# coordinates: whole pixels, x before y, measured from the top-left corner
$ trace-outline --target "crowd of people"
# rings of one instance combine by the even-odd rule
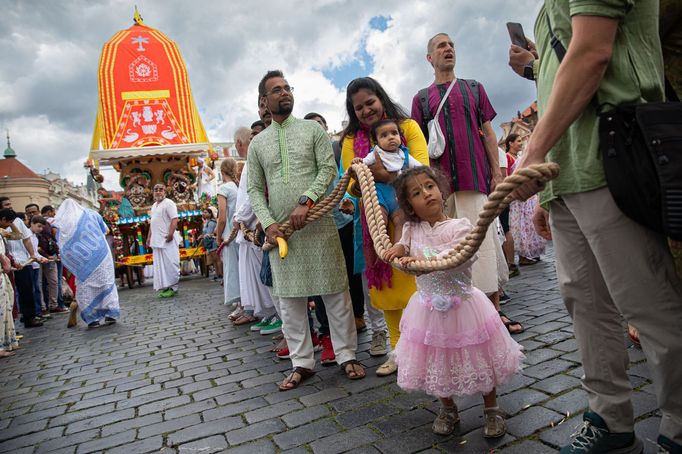
[[[682,453],[682,371],[677,364],[682,348],[682,287],[666,237],[626,217],[613,201],[598,153],[598,118],[593,96],[609,104],[664,100],[662,59],[657,30],[657,1],[563,2],[547,0],[534,30],[539,43],[510,47],[510,67],[520,75],[537,82],[540,119],[530,138],[509,134],[501,151],[491,123],[496,113],[481,82],[455,77],[455,46],[449,35],[439,32],[426,43],[426,59],[435,72],[432,84],[414,95],[410,114],[395,102],[376,79],[363,77],[350,81],[346,91],[347,124],[338,142],[329,141],[325,117],[312,111],[302,119],[293,116],[294,89],[280,70],[268,71],[258,85],[258,121],[235,132],[236,151],[247,161],[239,175],[234,158],[221,161],[217,215],[206,209],[202,240],[222,268],[223,304],[235,306],[229,319],[263,335],[281,332],[272,353],[291,361],[292,370],[277,387],[287,393],[315,374],[315,351],[323,365],[337,363],[349,381],[363,379],[367,373],[356,357],[358,331],[372,330],[371,356],[389,356],[376,372],[380,377],[397,373],[397,384],[405,390],[425,392],[440,399],[441,407],[431,429],[438,434],[451,434],[460,419],[454,397],[481,393],[484,403],[483,436],[494,438],[506,434],[505,413],[497,406],[496,389],[522,369],[523,348],[510,337],[525,328],[500,311],[504,282],[541,258],[548,238],[554,241],[559,287],[573,321],[583,363],[590,408],[583,416],[584,422],[561,453],[641,453],[642,442],[636,437],[622,321],[636,325],[655,381],[662,418],[658,443],[662,452]],[[561,164],[561,174],[545,188],[533,180],[515,190],[509,208],[491,225],[476,257],[458,268],[422,274],[415,278],[389,265],[392,259],[404,264],[445,254],[471,229],[487,197],[507,174],[547,160]],[[161,185],[156,185],[147,242],[154,255],[154,287],[164,299],[177,295],[180,269],[176,228],[179,213]],[[20,267],[29,257],[48,270],[52,257],[39,240],[37,253],[22,221],[16,222],[5,198],[0,213],[0,227],[4,227],[25,327],[41,325],[33,295],[34,271]],[[394,245],[382,257],[376,254],[353,165],[367,164],[375,180],[381,212]],[[348,171],[352,181],[334,213],[306,225],[306,215]],[[278,258],[277,251],[263,252],[262,243],[279,244],[285,220],[293,226],[285,259]],[[17,342],[8,332],[6,296],[3,300],[4,351],[8,354]],[[33,216],[29,231],[48,232],[50,221]],[[44,307],[61,311],[58,296]],[[230,241],[232,228],[240,228],[236,240]],[[637,80],[629,76],[631,66],[636,67]],[[204,185],[215,176],[206,171]],[[566,46],[561,56],[556,42]],[[7,278],[1,287],[9,294]]]
[[[2,342],[1,357],[12,356],[22,335],[15,327],[14,321],[18,319],[26,329],[40,327],[54,316],[70,312],[70,303],[75,302],[76,287],[80,287],[79,297],[84,310],[92,299],[87,295],[92,284],[98,287],[106,283],[113,284],[113,261],[104,234],[108,229],[99,215],[92,210],[88,210],[99,231],[95,240],[88,242],[88,260],[72,260],[77,250],[72,242],[62,254],[59,243],[74,236],[71,231],[64,235],[60,233],[71,226],[64,223],[65,213],[71,207],[71,219],[78,219],[83,209],[70,199],[63,204],[58,215],[51,205],[40,207],[34,203],[29,203],[23,212],[14,212],[11,199],[0,196],[0,231],[2,235],[0,258],[2,262],[3,276],[0,283],[2,307],[0,311],[0,325],[2,329]],[[118,309],[106,313],[98,306],[81,311],[81,318],[91,327],[116,323]],[[98,273],[88,283],[79,278],[82,266],[96,267],[105,261],[102,256],[108,254],[107,266],[111,267],[111,277],[108,272]],[[80,236],[92,235],[86,222],[77,225]],[[118,300],[114,287],[109,292],[117,308]],[[94,270],[86,269],[83,276],[91,274]],[[74,317],[77,309],[74,305],[72,312]],[[99,253],[91,254],[98,248]]]
[[[21,307],[21,321],[25,328],[39,327],[54,314],[67,313],[63,290],[66,286],[57,243],[57,230],[53,224],[55,213],[54,207],[48,205],[41,208],[36,204],[31,203],[25,206],[24,212],[14,212],[11,200],[7,197],[0,197],[0,225],[3,238],[1,258],[3,263],[2,295],[0,298],[3,302],[1,323],[3,327],[3,338],[0,356],[10,356],[18,345],[14,325],[14,320],[18,314],[18,307]]]

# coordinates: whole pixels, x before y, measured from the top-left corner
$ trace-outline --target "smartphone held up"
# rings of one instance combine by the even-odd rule
[[[512,44],[519,46],[529,51],[529,45],[527,41],[522,27],[520,23],[508,22],[506,24],[510,37]]]

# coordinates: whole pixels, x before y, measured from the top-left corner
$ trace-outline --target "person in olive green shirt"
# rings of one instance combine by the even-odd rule
[[[513,45],[510,51],[510,64],[517,73],[523,64],[532,64],[533,78],[537,81],[540,120],[535,128],[526,153],[517,164],[517,169],[548,160],[561,165],[561,175],[541,192],[541,202],[550,210],[538,209],[534,219],[538,232],[554,240],[560,289],[573,322],[585,373],[583,384],[588,393],[590,409],[583,416],[585,424],[561,453],[642,453],[642,442],[634,435],[634,414],[631,399],[632,388],[626,370],[628,362],[621,315],[639,329],[642,345],[655,384],[662,417],[658,442],[664,452],[682,452],[682,369],[678,366],[682,353],[682,283],[675,272],[672,258],[664,237],[632,221],[617,208],[607,186],[598,146],[598,120],[593,99],[595,92],[600,103],[618,104],[662,101],[664,96],[663,65],[658,29],[659,0],[545,0],[535,25],[538,61],[533,65],[529,53]],[[550,44],[550,24],[556,36],[567,50],[561,64]],[[515,190],[515,196],[524,199],[542,189],[534,183]]]

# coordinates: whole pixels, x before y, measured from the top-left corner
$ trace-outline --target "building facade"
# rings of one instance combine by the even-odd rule
[[[90,208],[97,208],[96,185],[93,180],[84,185],[75,185],[53,172],[47,172],[43,175],[37,174],[17,158],[16,152],[12,149],[8,134],[7,141],[7,148],[3,154],[3,158],[0,162],[0,196],[10,197],[13,206],[16,211],[24,211],[24,207],[31,203],[35,203],[41,208],[46,205],[51,205],[56,208],[67,198],[72,198],[83,206]]]

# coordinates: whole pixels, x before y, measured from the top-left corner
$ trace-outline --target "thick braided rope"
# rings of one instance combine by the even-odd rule
[[[452,249],[448,254],[438,258],[422,259],[411,262],[406,266],[402,266],[396,258],[390,264],[394,267],[410,273],[424,273],[458,267],[468,261],[477,252],[485,237],[489,226],[494,220],[512,201],[511,192],[532,179],[543,184],[558,176],[559,166],[554,163],[543,163],[524,168],[505,178],[488,197],[471,232]],[[376,253],[381,257],[392,246],[381,213],[377,198],[372,174],[364,164],[354,164],[353,168],[357,174],[361,186],[363,203],[370,233],[373,240]]]
[[[458,267],[468,261],[476,252],[484,240],[489,226],[494,220],[512,201],[511,192],[531,180],[544,184],[558,176],[559,166],[554,163],[544,163],[530,166],[519,170],[504,179],[488,197],[471,232],[452,249],[448,254],[441,257],[413,261],[406,266],[400,265],[398,258],[389,263],[394,267],[410,273],[424,273]],[[372,173],[364,163],[358,163],[351,166],[355,172],[360,185],[367,224],[377,253],[380,258],[392,245],[382,216]],[[306,225],[327,213],[339,202],[346,190],[350,176],[348,171],[333,191],[324,199],[309,211],[305,221]],[[280,226],[287,240],[294,230],[288,221]],[[263,247],[264,250],[271,250],[276,246],[266,242]]]
[[[345,194],[348,185],[350,180],[350,174],[345,173],[337,185],[328,196],[315,205],[308,211],[305,222],[306,225],[329,213],[338,204]],[[288,239],[295,231],[288,220],[280,225],[280,230],[284,234],[284,238]],[[263,246],[263,251],[269,251],[277,246],[267,242],[265,242]]]
[[[245,239],[255,244],[255,245],[259,245],[255,235],[254,231],[247,228],[245,224],[240,222],[238,226],[233,227],[226,241],[223,245],[223,247],[229,246],[231,242],[235,239],[240,230],[243,234]]]
[[[261,246],[258,240],[254,231],[249,229],[244,223],[240,222],[239,225],[240,229],[243,234],[245,239],[250,242],[257,246]]]
[[[236,225],[235,227],[233,227],[230,233],[230,234],[226,240],[225,244],[224,242],[224,247],[227,247],[236,237],[238,233],[239,229]]]

